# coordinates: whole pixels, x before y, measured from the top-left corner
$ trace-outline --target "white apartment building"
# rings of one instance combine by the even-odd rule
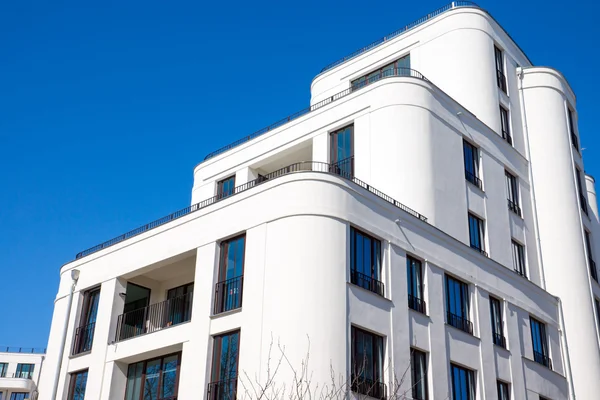
[[[45,349],[17,347],[0,346],[0,400],[22,400],[26,399],[35,400],[38,394],[38,384],[45,355]]]
[[[593,177],[585,176],[580,146],[575,95],[561,73],[549,67],[534,67],[525,54],[488,12],[469,2],[454,2],[323,69],[311,83],[311,106],[207,156],[195,169],[191,206],[79,253],[74,261],[62,266],[39,399],[212,400],[260,397],[260,384],[284,390],[277,398],[305,396],[290,393],[301,376],[318,398],[334,386],[354,397],[426,399],[562,399],[597,400],[600,396],[599,285],[594,259],[600,256],[600,233]]]

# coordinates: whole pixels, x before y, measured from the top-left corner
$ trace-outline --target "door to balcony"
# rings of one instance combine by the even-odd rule
[[[127,285],[125,303],[123,313],[120,317],[119,325],[118,340],[122,340],[143,334],[146,327],[147,314],[151,291],[150,289],[139,285],[127,282]]]

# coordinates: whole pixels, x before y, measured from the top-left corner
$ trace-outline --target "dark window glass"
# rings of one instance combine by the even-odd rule
[[[585,193],[583,190],[581,171],[577,167],[575,168],[576,174],[576,180],[577,188],[580,200],[580,205],[583,211],[587,216],[588,213],[587,202],[586,198]]]
[[[478,149],[467,141],[463,141],[463,147],[465,170],[465,176],[466,180],[475,185],[481,189],[482,187],[482,183],[479,174],[479,154]]]
[[[76,329],[75,336],[75,340],[73,348],[73,354],[78,354],[84,352],[91,351],[92,347],[99,302],[100,294],[100,287],[86,291],[84,294],[83,306],[82,311],[82,316],[80,320],[80,326]]]
[[[496,68],[497,82],[498,86],[502,91],[506,93],[507,91],[506,78],[504,72],[504,67],[503,52],[496,46],[494,46],[495,60]]]
[[[572,144],[575,148],[578,152],[579,150],[579,146],[578,139],[577,135],[575,131],[574,124],[573,112],[569,107],[568,112],[568,118],[569,130],[571,138]]]
[[[165,325],[168,326],[174,325],[191,320],[192,305],[193,299],[193,294],[194,282],[174,288],[169,289],[167,293],[167,302],[165,303],[167,315]]]
[[[493,343],[504,348],[506,347],[505,338],[503,335],[503,322],[501,302],[497,299],[493,297],[490,297],[490,309],[492,329],[493,339]]]
[[[428,400],[427,362],[427,355],[423,352],[415,349],[411,349],[411,365],[412,387],[412,398],[415,400]]]
[[[381,245],[380,241],[354,228],[351,228],[351,247],[350,251],[351,263],[351,282],[354,284],[376,293],[382,296],[384,295],[384,288],[381,279]]]
[[[600,324],[600,300],[596,298],[595,301],[595,307],[597,316],[598,324]]]
[[[514,271],[523,277],[527,278],[525,261],[525,256],[524,247],[520,244],[513,240],[512,239],[511,243],[513,258],[513,263]]]
[[[475,249],[485,254],[485,250],[484,239],[485,241],[484,232],[484,224],[483,220],[470,213],[469,213],[468,217],[469,227],[469,231],[470,247]]]
[[[532,317],[530,317],[531,332],[534,358],[534,361],[552,369],[552,365],[549,356],[549,352],[545,324],[539,321]]]
[[[519,204],[519,193],[517,179],[516,177],[507,171],[505,171],[506,185],[507,190],[508,208],[515,213],[521,217],[521,210]]]
[[[466,332],[472,334],[473,330],[472,324],[469,320],[469,300],[468,285],[465,283],[450,276],[446,275],[446,300],[447,322],[448,324]]]
[[[507,111],[504,107],[500,106],[501,132],[502,138],[506,140],[508,143],[512,145],[512,139],[510,129],[510,123],[508,109]]]
[[[29,393],[25,392],[13,392],[11,395],[10,400],[22,400],[29,399]]]
[[[217,185],[217,198],[224,198],[229,196],[235,193],[235,176],[232,176],[218,182]]]
[[[209,400],[231,400],[236,398],[238,370],[238,363],[240,332],[236,331],[230,333],[214,337],[211,383],[208,388],[208,396]]]
[[[6,377],[6,375],[8,368],[8,363],[0,363],[0,377]]]
[[[178,385],[181,353],[177,353],[128,365],[127,382],[125,400],[167,400],[176,399]]]
[[[451,365],[452,387],[452,400],[475,400],[475,389],[476,387],[474,371],[452,364]]]
[[[394,62],[388,64],[381,68],[371,72],[368,74],[356,79],[351,82],[351,86],[354,91],[367,85],[375,82],[383,78],[393,76],[411,76],[410,63],[410,53]]]
[[[408,299],[409,307],[422,313],[426,313],[423,289],[423,274],[421,261],[407,255],[407,279]]]
[[[352,368],[351,387],[352,391],[362,394],[368,395],[375,398],[381,398],[385,397],[385,388],[383,384],[383,337],[352,326],[351,329],[351,342],[352,346],[351,361]]]
[[[509,387],[508,383],[503,382],[501,381],[497,381],[498,400],[510,400],[510,394]]]
[[[218,313],[239,308],[242,304],[243,278],[245,251],[245,234],[222,242],[221,245],[218,283],[216,284],[215,299],[215,313]]]
[[[15,377],[19,378],[32,379],[34,370],[35,364],[23,364],[19,363],[16,370]]]
[[[591,234],[586,230],[584,231],[585,235],[585,242],[589,265],[591,275],[594,280],[598,281],[598,276],[591,245]]]
[[[86,387],[87,382],[88,370],[82,371],[70,374],[70,382],[69,389],[68,400],[84,400]]]
[[[350,125],[331,133],[331,154],[332,172],[349,178],[353,176],[353,143],[354,129],[353,125]]]

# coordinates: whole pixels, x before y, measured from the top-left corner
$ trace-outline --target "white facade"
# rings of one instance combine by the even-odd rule
[[[452,364],[473,370],[476,399],[497,399],[498,381],[506,383],[513,399],[597,399],[600,392],[600,346],[594,298],[600,298],[600,284],[591,275],[594,255],[600,255],[598,216],[593,178],[584,176],[583,161],[579,152],[575,98],[565,78],[553,69],[533,67],[525,55],[489,14],[477,7],[453,4],[443,12],[322,73],[313,80],[310,112],[289,119],[253,138],[204,160],[195,168],[191,207],[82,253],[74,261],[63,266],[48,346],[47,359],[40,383],[40,399],[67,399],[75,372],[87,371],[85,399],[130,399],[133,364],[179,352],[177,399],[215,398],[206,390],[214,379],[215,336],[239,330],[238,397],[253,397],[248,381],[266,382],[282,345],[288,361],[279,371],[274,384],[290,386],[294,379],[290,364],[300,371],[309,351],[308,371],[314,387],[331,386],[331,370],[344,381],[351,380],[353,326],[384,338],[380,380],[390,392],[411,395],[411,348],[426,353],[428,399],[453,399]],[[380,242],[381,269],[376,278],[383,286],[357,284],[351,242],[354,228]],[[229,260],[223,242],[244,234],[243,278],[234,286],[223,286],[223,257]],[[336,166],[331,133],[352,125],[352,180]],[[407,256],[420,261],[423,269],[421,298],[427,310],[416,311],[408,306]],[[467,283],[466,312],[459,329],[449,310],[448,276]],[[384,72],[358,87],[351,83],[409,54],[411,71]],[[476,147],[477,179],[465,180],[464,141]],[[474,250],[469,228],[469,213],[484,221],[481,252]],[[502,312],[501,332],[493,332],[489,297],[499,299]],[[507,171],[519,187],[511,211],[507,205]],[[516,275],[513,241],[524,248],[524,269]],[[502,137],[501,106],[507,111],[511,143]],[[545,325],[543,346],[532,335],[533,320]],[[236,304],[223,312],[216,287]],[[505,78],[498,78],[495,47],[501,52],[500,61]],[[144,299],[139,327],[133,303]],[[230,196],[224,180],[234,176],[235,191]],[[394,381],[408,370],[408,377],[395,388]],[[578,192],[576,167],[580,170],[581,198]],[[574,132],[569,129],[568,112],[572,113]],[[586,230],[590,236],[589,255],[586,246]],[[505,345],[493,344],[499,334]]]
[[[29,399],[36,400],[38,392],[38,384],[45,357],[41,349],[0,347],[0,400],[16,400]]]

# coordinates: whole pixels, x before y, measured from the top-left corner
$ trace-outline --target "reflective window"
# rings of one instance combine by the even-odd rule
[[[475,379],[475,374],[472,370],[452,364],[451,363],[452,387],[452,400],[475,400],[475,390],[476,386]]]
[[[82,371],[70,374],[70,382],[69,389],[68,400],[84,400],[86,387],[87,382],[88,370]]]

